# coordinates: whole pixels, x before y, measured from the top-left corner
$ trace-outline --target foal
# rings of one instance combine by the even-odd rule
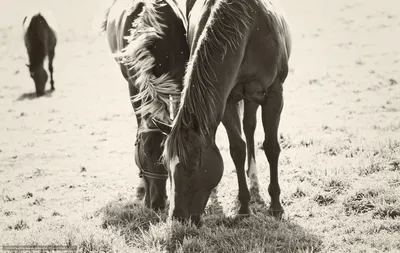
[[[37,96],[43,95],[45,90],[45,86],[48,79],[48,75],[43,66],[45,57],[48,56],[48,69],[50,73],[50,78],[51,90],[54,90],[53,67],[53,62],[55,54],[55,49],[57,41],[56,23],[50,18],[50,14],[45,15],[41,12],[37,12],[33,14],[26,16],[23,21],[24,42],[29,56],[29,64],[26,64],[29,69],[31,78],[34,80]]]

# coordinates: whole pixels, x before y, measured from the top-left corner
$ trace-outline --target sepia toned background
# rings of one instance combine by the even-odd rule
[[[11,244],[29,242],[45,243],[49,241],[63,244],[70,236],[82,233],[85,238],[106,232],[99,225],[99,212],[109,201],[133,199],[138,172],[134,163],[133,146],[136,129],[136,121],[130,103],[127,85],[109,52],[105,37],[94,30],[101,4],[96,0],[30,0],[8,1],[1,0],[0,14],[0,244]],[[293,35],[293,46],[289,75],[284,86],[285,105],[281,120],[280,139],[282,150],[280,162],[280,179],[286,219],[300,226],[321,239],[319,250],[343,252],[400,251],[400,91],[400,4],[393,0],[376,1],[368,0],[282,0]],[[34,96],[34,84],[25,65],[28,59],[22,36],[22,21],[28,10],[43,6],[52,11],[59,26],[59,37],[54,64],[55,91],[39,98]],[[225,130],[221,127],[218,134],[218,144],[224,157],[225,172],[218,189],[218,197],[226,215],[234,215],[237,183]],[[261,148],[264,136],[261,125],[256,129],[257,159],[260,174],[261,196],[268,204],[270,199],[267,190],[269,179],[268,163]]]

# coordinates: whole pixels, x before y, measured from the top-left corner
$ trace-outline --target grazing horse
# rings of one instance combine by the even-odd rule
[[[31,78],[34,79],[37,97],[44,94],[45,86],[48,79],[48,75],[43,66],[45,57],[48,56],[48,67],[50,74],[50,78],[51,90],[54,90],[53,67],[53,61],[55,54],[55,49],[57,42],[57,38],[56,25],[54,21],[51,17],[50,13],[43,14],[42,12],[37,12],[33,14],[26,16],[23,21],[24,42],[29,56],[29,64],[26,65],[29,69]]]
[[[151,119],[155,118],[166,122],[171,122],[171,108],[179,101],[185,68],[189,55],[189,49],[186,40],[186,21],[177,4],[174,0],[117,0],[105,11],[105,15],[102,25],[102,30],[106,31],[109,45],[112,52],[121,69],[122,74],[128,83],[131,100],[133,108],[136,113],[138,128],[135,145],[135,161],[140,170],[141,184],[137,189],[139,199],[144,192],[145,205],[150,208],[156,209],[163,209],[166,204],[166,181],[168,177],[168,173],[160,159],[163,149],[163,143],[166,137],[154,124]]]
[[[215,142],[215,136],[218,125],[222,122],[226,127],[230,141],[230,152],[236,166],[239,185],[240,214],[249,214],[248,204],[250,199],[244,172],[245,152],[245,144],[240,135],[240,120],[237,102],[244,99],[244,130],[248,140],[249,172],[251,178],[256,185],[254,151],[254,134],[257,107],[262,106],[262,119],[265,135],[263,147],[270,166],[270,182],[268,190],[272,200],[268,211],[277,218],[283,214],[283,208],[280,202],[280,188],[278,180],[278,161],[280,150],[277,134],[283,103],[283,85],[288,73],[288,64],[291,48],[291,36],[285,17],[278,3],[273,0],[187,0],[188,26],[188,40],[191,53],[184,80],[184,87],[178,112],[171,127],[167,124],[155,121],[160,129],[168,134],[163,155],[165,163],[170,171],[171,182],[170,217],[182,220],[190,219],[197,224],[208,200],[212,189],[220,182],[224,167],[221,156]]]

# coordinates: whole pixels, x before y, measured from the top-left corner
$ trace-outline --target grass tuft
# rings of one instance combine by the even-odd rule
[[[327,192],[329,192],[337,194],[341,194],[345,192],[350,186],[348,182],[344,182],[343,179],[335,178],[333,178],[325,182],[324,186],[324,190]]]
[[[80,243],[78,246],[79,252],[85,253],[94,252],[112,252],[112,249],[111,244],[104,240],[96,240],[93,235],[88,238],[84,238]]]
[[[389,218],[396,219],[394,218],[400,217],[400,206],[384,205],[380,206],[379,205],[373,213],[373,217],[382,219]]]
[[[26,199],[33,197],[33,194],[31,192],[27,192],[24,196],[23,194],[23,198]]]
[[[364,167],[364,166],[359,168],[358,176],[366,176],[372,174],[377,173],[384,170],[386,168],[379,162],[370,162],[372,163],[368,165]]]
[[[15,214],[15,212],[8,210],[7,210],[3,212],[5,216],[10,216],[14,214]]]
[[[44,198],[37,198],[33,201],[35,202],[30,203],[31,207],[33,205],[42,205],[44,201]]]
[[[44,217],[41,215],[40,214],[36,220],[38,222],[39,222],[43,221]]]
[[[331,193],[324,192],[322,193],[316,194],[313,199],[319,206],[327,206],[333,204],[335,201],[335,196]]]
[[[297,187],[295,192],[291,194],[291,197],[294,198],[301,198],[306,196],[306,193],[304,191]]]
[[[122,228],[133,231],[136,231],[142,229],[148,229],[151,223],[155,224],[161,221],[165,221],[167,217],[167,214],[163,212],[156,212],[145,207],[142,203],[134,202],[128,202],[124,204],[112,202],[105,207],[103,211],[104,215],[102,225],[103,229],[112,226]]]
[[[28,229],[29,227],[26,221],[22,219],[18,221],[17,222],[14,226],[13,225],[14,230],[21,230]]]
[[[355,214],[359,214],[368,212],[374,209],[375,207],[374,203],[372,199],[376,195],[369,192],[365,193],[361,192],[359,192],[355,194],[356,195],[350,197],[344,201],[343,206],[344,204],[345,213],[348,215]]]

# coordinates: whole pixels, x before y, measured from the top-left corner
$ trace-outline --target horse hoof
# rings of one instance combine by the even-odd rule
[[[142,200],[144,198],[145,192],[145,188],[143,187],[137,187],[136,190],[136,197],[138,200]]]
[[[238,215],[242,217],[246,217],[250,216],[251,213],[249,207],[247,206],[241,206],[238,212]]]
[[[284,213],[284,209],[283,208],[275,209],[269,208],[268,210],[268,214],[278,219],[282,219]]]

